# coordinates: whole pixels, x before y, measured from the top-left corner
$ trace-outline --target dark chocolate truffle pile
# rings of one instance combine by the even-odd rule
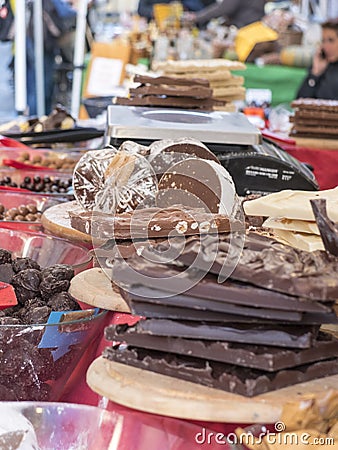
[[[72,331],[66,332],[61,332],[59,326],[52,327],[37,325],[46,323],[52,311],[71,311],[80,309],[78,304],[67,292],[71,279],[74,275],[73,269],[66,265],[56,265],[43,269],[33,260],[29,258],[14,258],[11,253],[4,249],[0,249],[0,281],[10,283],[14,288],[18,301],[18,305],[0,311],[0,401],[7,401],[23,400],[38,401],[57,400],[57,392],[60,392],[74,366],[81,357],[84,346],[88,344],[88,339],[93,339],[93,331],[90,327],[78,341],[72,338]],[[52,330],[52,337],[47,336]]]

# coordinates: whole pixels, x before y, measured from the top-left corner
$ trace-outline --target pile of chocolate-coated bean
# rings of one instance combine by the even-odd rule
[[[0,220],[9,221],[20,221],[35,222],[40,220],[41,216],[41,212],[39,212],[36,205],[34,204],[21,205],[17,207],[9,208],[11,209],[6,209],[4,205],[0,204]]]

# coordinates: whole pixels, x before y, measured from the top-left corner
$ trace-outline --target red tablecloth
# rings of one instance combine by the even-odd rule
[[[148,413],[141,412],[110,402],[105,407],[110,410],[115,412],[123,417],[123,430],[117,450],[144,450],[150,448],[147,444],[149,439],[151,440],[151,448],[155,450],[194,450],[201,449],[216,450],[220,449],[227,450],[231,450],[224,440],[224,436],[234,439],[234,432],[236,428],[240,427],[244,428],[248,424],[235,424],[206,422],[181,420]],[[85,379],[86,371],[85,367],[80,367],[81,374],[76,383],[61,400],[65,402],[86,404],[95,406],[102,405],[103,400],[101,396],[93,392],[88,386]],[[106,324],[126,323],[126,321],[133,324],[136,320],[129,315],[116,313],[109,313]],[[103,338],[100,343],[97,350],[97,356],[101,356],[103,348],[111,344]],[[147,434],[141,438],[145,440],[144,445],[140,445],[140,434]]]
[[[330,189],[336,187],[338,184],[338,140],[337,142],[337,150],[317,149],[313,148],[299,147],[293,144],[284,144],[279,142],[280,146],[291,155],[300,161],[309,164],[313,167],[315,176],[319,184],[320,190]]]

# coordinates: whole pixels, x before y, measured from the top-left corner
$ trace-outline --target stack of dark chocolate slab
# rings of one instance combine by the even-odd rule
[[[187,109],[208,110],[212,110],[215,104],[222,106],[226,103],[213,98],[213,93],[208,80],[199,78],[189,79],[166,76],[162,76],[154,77],[142,75],[136,75],[134,79],[134,83],[140,83],[137,87],[129,89],[129,97],[116,97],[113,102],[118,105],[133,106],[162,107],[170,107]]]
[[[334,100],[329,100],[305,98],[301,98],[292,102],[291,106],[293,107],[295,111],[294,116],[290,117],[292,124],[290,135],[296,138],[321,140],[322,143],[318,142],[318,148],[323,148],[323,140],[325,145],[326,140],[332,141],[338,139],[338,101]],[[336,149],[337,145],[332,142]]]
[[[246,233],[242,252],[241,237],[227,234],[181,237],[145,246],[129,253],[128,258],[114,255],[112,278],[122,286],[121,293],[135,315],[143,316],[135,326],[121,325],[108,326],[105,337],[115,343],[104,351],[104,356],[110,360],[249,397],[299,383],[338,374],[338,341],[331,335],[320,331],[321,324],[338,322],[333,303],[338,297],[338,258],[323,251],[310,253],[295,249],[258,234]],[[179,256],[168,263],[163,255],[169,250]]]

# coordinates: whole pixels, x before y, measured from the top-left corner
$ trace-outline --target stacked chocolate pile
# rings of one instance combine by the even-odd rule
[[[338,101],[334,100],[327,100],[306,98],[302,98],[292,102],[291,106],[295,109],[295,113],[290,119],[293,124],[290,134],[295,137],[305,138],[328,139],[337,139],[338,135]]]
[[[129,88],[129,98],[119,97],[114,98],[114,104],[133,106],[156,106],[182,108],[187,109],[212,110],[215,105],[223,105],[224,103],[213,98],[213,92],[209,85],[209,81],[199,78],[180,78],[168,76],[151,77],[142,75],[136,75],[134,79],[135,83],[140,83],[139,87]]]
[[[184,237],[137,249],[127,260],[120,258],[113,263],[113,279],[123,286],[121,293],[133,313],[143,317],[135,326],[121,325],[111,326],[106,329],[107,340],[124,343],[106,349],[104,356],[110,360],[250,397],[266,392],[338,373],[338,340],[319,330],[322,323],[338,323],[333,304],[338,295],[338,259],[325,252],[308,253],[284,245],[265,237],[250,233],[246,235],[242,252],[241,242],[228,234]],[[170,255],[180,255],[168,262],[167,253],[170,248]]]
[[[235,111],[235,106],[232,102],[236,100],[245,100],[244,77],[233,75],[231,70],[245,70],[245,65],[238,61],[233,61],[222,59],[212,59],[210,60],[194,60],[157,62],[154,69],[160,72],[164,75],[179,78],[183,77],[188,79],[197,78],[202,78],[208,80],[213,93],[213,97],[218,100],[224,102],[224,105],[215,105],[214,110]]]

